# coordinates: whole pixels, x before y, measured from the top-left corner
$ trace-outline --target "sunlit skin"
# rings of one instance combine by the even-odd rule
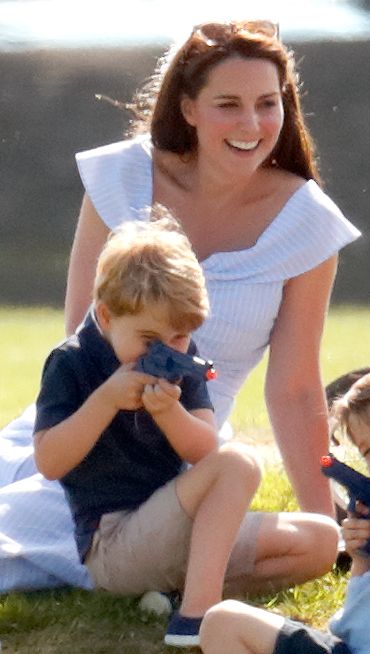
[[[346,544],[346,549],[353,559],[352,572],[352,576],[359,576],[370,569],[370,556],[364,556],[360,549],[367,541],[370,537],[370,520],[365,520],[358,517],[359,513],[367,518],[370,512],[368,508],[358,502],[356,506],[357,517],[351,515],[343,521],[343,533]],[[348,420],[348,425],[352,440],[359,450],[361,454],[365,459],[370,473],[370,406],[367,410],[367,415],[359,415],[351,413]]]
[[[284,119],[284,114],[277,68],[271,61],[262,59],[246,59],[239,57],[232,57],[217,65],[210,71],[207,82],[194,101],[185,96],[182,103],[183,114],[188,123],[197,129],[198,139],[197,157],[199,166],[204,165],[212,170],[213,174],[243,176],[255,174],[274,148],[278,140]]]

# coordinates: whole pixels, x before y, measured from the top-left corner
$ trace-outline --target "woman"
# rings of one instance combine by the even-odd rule
[[[273,429],[302,510],[313,513],[279,514],[252,514],[246,519],[239,536],[237,558],[244,562],[228,591],[256,591],[301,582],[326,572],[335,558],[337,535],[333,515],[332,500],[327,480],[320,474],[319,457],[328,448],[327,415],[319,368],[319,349],[323,325],[335,273],[338,250],[360,234],[320,189],[309,136],[302,116],[293,59],[279,39],[273,24],[263,21],[241,23],[207,24],[196,27],[184,45],[162,62],[158,71],[137,100],[136,138],[77,155],[79,170],[86,189],[71,256],[66,303],[66,326],[69,333],[77,327],[89,303],[96,258],[107,236],[125,218],[149,219],[144,209],[156,201],[168,207],[181,222],[205,271],[211,304],[211,317],[195,335],[201,354],[216,361],[220,376],[209,386],[220,430],[231,412],[234,396],[269,345],[269,360],[266,381],[266,400]],[[37,480],[42,486],[32,497],[34,513],[45,491],[43,480]],[[48,556],[54,553],[53,533],[49,534]],[[69,527],[63,519],[64,543]],[[15,502],[13,497],[9,511],[15,513]],[[2,490],[6,502],[10,488]],[[24,480],[22,490],[32,482]],[[43,513],[49,506],[46,497]]]

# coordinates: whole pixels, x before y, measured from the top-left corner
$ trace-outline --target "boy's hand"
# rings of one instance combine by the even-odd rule
[[[360,514],[367,518],[370,512],[368,508],[359,502],[356,502],[356,514],[349,513],[347,518],[343,520],[342,527],[343,536],[346,546],[346,550],[355,563],[356,562],[362,566],[366,563],[366,569],[369,569],[370,565],[370,557],[360,550],[370,538],[370,520],[359,517]]]
[[[142,403],[146,410],[153,416],[154,416],[167,411],[173,407],[175,403],[177,403],[181,395],[181,389],[178,385],[171,383],[164,379],[160,379],[156,378],[154,384],[150,383],[146,384],[144,390],[142,397]]]
[[[116,410],[135,410],[143,407],[143,394],[145,386],[158,382],[157,378],[151,375],[133,370],[131,365],[121,365],[107,380],[102,386],[109,402],[114,404]]]

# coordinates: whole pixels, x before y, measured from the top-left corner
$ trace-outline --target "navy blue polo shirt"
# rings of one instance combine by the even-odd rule
[[[181,472],[185,465],[151,417],[144,409],[134,411],[120,410],[106,429],[92,449],[80,463],[60,480],[70,506],[75,523],[75,536],[80,557],[83,561],[91,545],[93,535],[103,514],[120,510],[133,511],[144,502],[159,488]],[[35,432],[52,427],[72,415],[101,384],[116,371],[120,364],[107,340],[103,337],[91,310],[77,332],[53,350],[47,359],[43,371],[40,392],[37,401]],[[182,390],[180,402],[188,410],[212,407],[205,381],[185,376],[180,385]],[[192,354],[198,353],[195,344],[191,341],[188,352]]]

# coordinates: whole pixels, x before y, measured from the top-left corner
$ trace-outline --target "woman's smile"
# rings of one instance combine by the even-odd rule
[[[237,150],[244,151],[251,151],[256,149],[260,141],[258,140],[246,142],[247,141],[233,140],[228,140],[226,139],[225,141],[229,147],[230,147]]]

